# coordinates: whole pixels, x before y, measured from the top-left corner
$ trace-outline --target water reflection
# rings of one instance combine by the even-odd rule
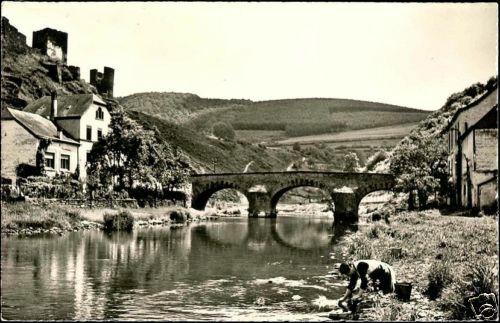
[[[332,263],[328,257],[335,239],[345,233],[345,229],[332,229],[328,219],[303,219],[282,217],[277,219],[233,219],[172,229],[167,227],[138,229],[130,233],[107,234],[95,231],[72,233],[60,237],[2,238],[2,296],[3,318],[10,319],[177,319],[185,320],[207,318],[205,311],[224,311],[225,315],[217,312],[214,316],[227,315],[234,320],[241,310],[258,312],[264,309],[251,307],[262,289],[254,286],[255,280],[273,277],[286,277],[287,281],[300,281],[303,295],[317,296],[317,290],[323,290],[328,281],[322,277]],[[283,312],[284,297],[289,294],[282,287],[265,285],[266,298]]]

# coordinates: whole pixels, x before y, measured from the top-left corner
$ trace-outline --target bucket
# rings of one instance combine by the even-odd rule
[[[395,293],[398,299],[402,300],[403,301],[409,301],[410,299],[412,287],[412,285],[411,283],[407,283],[404,282],[400,283],[395,283]]]

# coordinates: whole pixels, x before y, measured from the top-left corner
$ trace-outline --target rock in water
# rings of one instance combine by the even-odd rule
[[[299,295],[293,295],[292,298],[292,300],[297,301],[301,299],[302,297]]]

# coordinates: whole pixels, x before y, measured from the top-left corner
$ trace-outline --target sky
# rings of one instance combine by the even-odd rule
[[[27,43],[31,46],[32,32],[48,27],[68,32],[68,64],[80,66],[82,77],[88,81],[90,69],[108,66],[115,69],[115,97],[142,92],[186,92],[209,98],[232,98],[258,100],[311,97],[356,99],[393,104],[428,110],[440,109],[448,96],[476,82],[485,82],[498,71],[498,7],[496,3],[433,3],[315,3],[297,2],[293,3],[177,2],[124,3],[60,2],[47,3],[25,2],[2,2],[2,14],[21,32],[27,36]]]

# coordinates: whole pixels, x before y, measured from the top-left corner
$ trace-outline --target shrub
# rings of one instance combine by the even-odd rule
[[[297,142],[296,141],[293,145],[292,149],[295,151],[301,151],[301,147],[299,143]]]
[[[104,223],[104,229],[107,231],[132,231],[134,223],[134,218],[129,211],[122,211],[115,214],[105,213],[103,217]]]
[[[67,210],[66,212],[65,210],[65,215],[71,220],[73,221],[78,220],[83,220],[83,218],[79,210]]]
[[[462,280],[458,280],[449,287],[444,290],[439,305],[441,308],[450,312],[450,319],[459,320],[465,320],[475,318],[474,312],[471,307],[469,299],[473,298],[485,293],[487,294],[491,293],[495,294],[496,299],[498,300],[498,273],[494,265],[489,264],[484,261],[471,263],[470,271],[466,275],[467,281]]]
[[[378,163],[388,158],[388,155],[386,151],[384,150],[380,150],[372,156],[368,158],[367,162],[366,163],[366,170],[368,171],[372,171]]]
[[[431,300],[435,300],[440,296],[443,289],[448,284],[452,281],[452,277],[450,271],[451,263],[439,261],[432,264],[429,270],[428,277],[428,285],[425,293]]]
[[[356,153],[352,152],[350,152],[343,157],[343,171],[348,172],[356,172],[359,168],[359,159]]]
[[[170,220],[175,223],[184,223],[191,219],[191,215],[188,211],[180,209],[175,209],[170,212]]]
[[[235,137],[235,133],[233,128],[231,125],[224,122],[218,122],[213,125],[213,129],[212,131],[214,136],[227,140],[233,140]]]
[[[349,254],[353,255],[358,259],[369,259],[372,257],[373,251],[372,246],[372,242],[365,237],[363,237],[355,236],[349,246],[348,250]]]

